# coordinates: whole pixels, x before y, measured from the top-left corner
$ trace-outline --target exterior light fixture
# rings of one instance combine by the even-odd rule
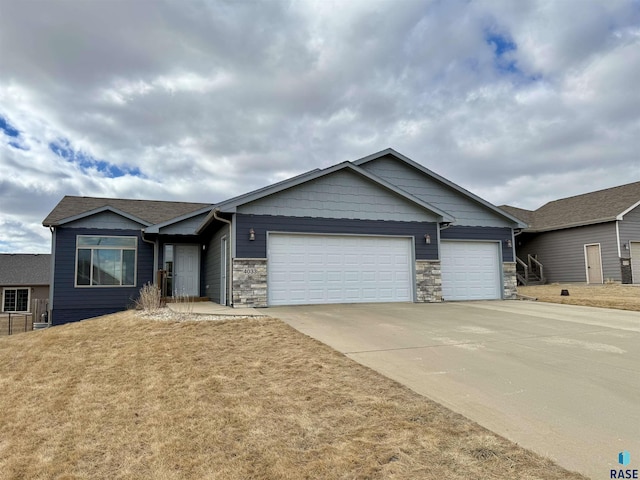
[[[628,243],[624,243],[623,246],[625,250],[628,250],[629,249],[629,245]]]
[[[425,243],[427,244],[431,244],[431,238],[429,234],[425,234]]]
[[[249,231],[249,240],[251,241],[255,241],[255,232],[253,228],[252,227]]]
[[[505,241],[508,248],[512,248],[512,243],[511,239],[506,239]]]

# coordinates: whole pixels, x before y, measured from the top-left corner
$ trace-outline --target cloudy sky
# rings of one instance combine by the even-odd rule
[[[216,202],[314,168],[354,159],[391,147],[497,205],[506,203],[533,210],[549,200],[640,180],[640,0],[425,1],[401,0],[198,1],[112,0],[0,0],[0,252],[48,252],[51,234],[40,223],[63,195],[73,195]]]

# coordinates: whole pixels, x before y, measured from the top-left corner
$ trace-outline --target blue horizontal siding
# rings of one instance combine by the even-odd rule
[[[95,316],[123,310],[132,305],[137,297],[140,289],[145,283],[153,281],[153,246],[143,241],[139,230],[123,230],[68,228],[57,228],[56,235],[53,306],[52,315],[52,324],[57,325]],[[76,240],[76,235],[91,235],[134,236],[138,237],[137,265],[137,284],[133,287],[87,287],[75,288]]]
[[[515,262],[513,248],[507,247],[507,240],[512,240],[512,229],[505,227],[483,227],[461,226],[452,226],[441,231],[441,239],[446,240],[488,241],[498,241],[501,243],[502,261],[507,262]]]
[[[408,236],[414,238],[416,259],[437,259],[437,223],[372,220],[334,219],[327,218],[293,217],[261,215],[236,214],[236,258],[267,258],[266,234],[270,231],[275,232],[342,234],[393,236]],[[249,229],[255,230],[255,241],[249,241]],[[430,234],[432,244],[426,244],[424,236]]]
[[[60,325],[90,319],[92,318],[110,314],[125,310],[125,308],[117,307],[111,308],[93,308],[71,309],[55,309],[55,315],[52,310],[52,317],[54,320],[52,325]]]

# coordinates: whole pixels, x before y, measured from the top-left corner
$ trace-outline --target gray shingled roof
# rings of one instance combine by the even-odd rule
[[[533,222],[534,211],[519,208],[507,205],[502,205],[498,207],[504,211],[526,223],[531,226]]]
[[[546,204],[534,211],[525,210],[507,206],[500,207],[527,222],[531,226],[525,231],[544,231],[598,223],[615,220],[620,215],[640,202],[640,182],[633,183],[566,198],[553,201]]]
[[[158,224],[212,205],[203,203],[197,203],[162,201],[119,199],[88,197],[65,196],[43,221],[44,226],[56,226],[62,220],[73,217],[104,207],[109,206],[152,224]]]
[[[50,281],[51,254],[0,254],[0,286],[28,286],[49,285]]]

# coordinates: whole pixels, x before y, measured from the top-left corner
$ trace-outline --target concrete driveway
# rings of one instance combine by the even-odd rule
[[[617,462],[618,451],[627,450],[631,455],[631,464],[624,468],[640,468],[640,313],[596,308],[513,301],[489,301],[437,304],[410,304],[406,303],[277,307],[269,308],[268,313],[285,321],[300,331],[329,345],[353,359],[468,417],[495,432],[552,459],[567,468],[594,478],[610,478],[609,469],[622,468]]]

